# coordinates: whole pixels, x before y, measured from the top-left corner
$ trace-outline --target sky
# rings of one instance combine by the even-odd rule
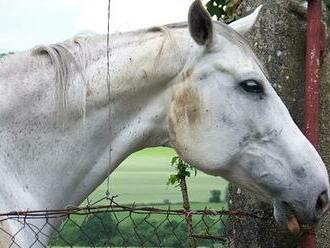
[[[15,51],[26,50],[40,44],[48,44],[63,41],[79,33],[93,32],[98,33],[106,33],[107,27],[107,16],[108,0],[0,0],[0,51]],[[110,26],[111,32],[126,31],[158,25],[183,21],[187,21],[187,13],[192,0],[111,0],[111,11]]]

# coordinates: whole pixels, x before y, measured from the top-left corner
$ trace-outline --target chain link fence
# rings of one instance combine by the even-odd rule
[[[198,247],[228,247],[230,242],[228,230],[228,222],[229,218],[235,218],[244,221],[248,218],[257,222],[263,221],[264,217],[262,213],[245,213],[239,210],[235,211],[207,209],[199,210],[171,209],[170,205],[166,208],[161,209],[154,207],[121,205],[117,203],[114,198],[105,198],[92,205],[88,205],[80,208],[69,208],[62,210],[53,210],[13,212],[0,215],[0,225],[4,222],[12,222],[19,223],[21,227],[16,233],[11,234],[1,226],[2,237],[7,237],[8,247],[25,247],[20,242],[19,235],[27,229],[34,234],[34,242],[28,245],[31,247]],[[64,220],[58,229],[54,224],[54,219]],[[48,234],[50,228],[53,232],[51,238]],[[51,239],[48,245],[43,241],[47,239]],[[38,220],[38,225],[35,224],[35,220]]]

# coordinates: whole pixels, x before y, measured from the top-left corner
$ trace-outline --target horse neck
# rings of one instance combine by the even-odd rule
[[[82,66],[82,70],[71,76],[72,82],[63,88],[63,82],[54,83],[54,78],[63,79],[63,70],[54,71],[55,60],[50,64],[51,49],[45,47],[37,49],[37,54],[46,51],[46,56],[15,55],[12,59],[15,63],[15,72],[10,78],[4,77],[12,66],[11,58],[6,59],[9,68],[0,70],[0,87],[9,83],[15,89],[6,101],[11,104],[1,109],[0,123],[4,130],[0,134],[1,141],[0,160],[2,169],[0,174],[3,179],[0,183],[1,191],[0,199],[2,203],[0,207],[0,212],[24,209],[55,209],[79,204],[128,156],[135,151],[148,147],[164,145],[168,144],[167,113],[174,85],[181,80],[181,72],[191,49],[188,31],[180,28],[171,30],[156,28],[145,32],[118,34],[110,37],[110,105],[106,77],[107,73],[106,46],[105,37],[88,38],[75,41],[79,46],[66,47],[65,43],[61,45],[73,55]],[[54,112],[66,110],[64,128],[54,128]],[[66,108],[54,107],[56,102],[49,92],[57,91],[57,103],[65,100]],[[83,78],[84,94],[81,101],[81,84],[77,83]],[[19,99],[14,92],[24,92]],[[112,148],[110,166],[109,163],[109,152]],[[13,226],[11,232],[20,227]],[[24,141],[18,138],[24,136]],[[5,153],[5,146],[9,152]]]
[[[9,199],[11,189],[5,181],[2,198],[14,202],[6,207],[10,210],[20,208],[60,208],[72,204],[78,204],[83,200],[107,177],[108,173],[114,170],[120,162],[132,153],[143,148],[167,144],[168,140],[167,125],[167,109],[171,99],[172,87],[180,78],[180,73],[185,64],[185,58],[187,58],[189,37],[188,32],[182,30],[153,29],[146,32],[119,34],[110,37],[110,105],[106,79],[106,46],[105,37],[90,38],[80,40],[80,47],[75,46],[71,52],[82,61],[86,96],[82,105],[80,100],[70,100],[82,96],[75,93],[81,91],[81,84],[77,83],[81,78],[81,73],[77,73],[69,86],[68,93],[60,94],[68,97],[66,111],[69,118],[65,123],[63,130],[55,130],[48,124],[43,115],[28,116],[17,111],[12,119],[21,126],[15,127],[7,119],[5,124],[9,131],[2,135],[7,144],[14,135],[21,137],[23,131],[27,142],[20,143],[20,149],[13,150],[12,157],[6,157],[1,166],[11,167],[12,174],[25,176],[14,177],[17,192],[22,192],[19,199]],[[54,91],[53,82],[54,75],[53,64],[46,62],[41,62],[42,66],[46,66],[40,78],[40,72],[35,72],[36,75],[26,75],[23,67],[24,81],[33,82],[33,85],[15,79],[11,81],[20,83],[21,90],[30,89],[36,89],[40,92],[38,80],[42,81],[46,91]],[[27,106],[27,110],[20,106],[23,113],[44,104],[42,111],[47,110],[50,117],[55,112],[48,110],[54,108],[54,103],[48,103],[52,97],[47,97],[42,102]],[[39,122],[44,124],[31,132],[29,126]],[[23,95],[27,101],[37,98],[32,93]],[[83,104],[85,119],[78,113],[81,109]],[[109,167],[109,151],[110,147],[112,151],[111,163]],[[34,151],[30,158],[30,153],[25,154],[28,148]],[[64,197],[63,190],[71,193]],[[111,109],[110,122],[109,121],[109,109]],[[84,49],[84,55],[78,54]],[[61,177],[61,183],[55,182]],[[50,60],[44,55],[44,60]],[[8,111],[12,116],[14,111]],[[29,117],[29,121],[24,120]]]
[[[164,145],[168,143],[167,124],[167,110],[171,97],[172,86],[177,83],[180,74],[185,64],[187,56],[187,48],[181,45],[186,43],[183,39],[187,39],[187,32],[182,30],[170,30],[166,28],[154,29],[141,33],[131,33],[122,36],[118,35],[114,37],[115,41],[110,50],[110,90],[111,100],[109,107],[111,112],[110,123],[110,134],[112,142],[112,148],[115,152],[119,142],[124,142],[125,149],[125,155],[141,149],[147,147]],[[99,88],[98,84],[103,84],[104,94],[109,92],[105,89],[106,75],[105,57],[102,57],[101,63],[97,63],[95,68],[93,64],[87,69],[97,73],[102,65],[103,76],[99,76],[97,80],[91,81],[89,85],[90,89]],[[87,73],[93,78],[95,79],[95,73]],[[100,97],[106,99],[105,94]],[[94,102],[99,102],[96,97]],[[102,54],[106,54],[105,49]],[[93,100],[93,95],[89,97]]]

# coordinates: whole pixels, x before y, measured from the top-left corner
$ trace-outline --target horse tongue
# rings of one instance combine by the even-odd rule
[[[290,216],[289,214],[288,220],[287,227],[290,232],[294,234],[298,234],[300,231],[300,226],[298,221],[296,217],[292,214]]]

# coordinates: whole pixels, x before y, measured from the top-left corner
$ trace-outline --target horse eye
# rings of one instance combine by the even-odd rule
[[[245,91],[251,93],[255,93],[259,94],[264,93],[264,89],[262,85],[258,82],[254,80],[248,80],[241,82],[240,85]]]

